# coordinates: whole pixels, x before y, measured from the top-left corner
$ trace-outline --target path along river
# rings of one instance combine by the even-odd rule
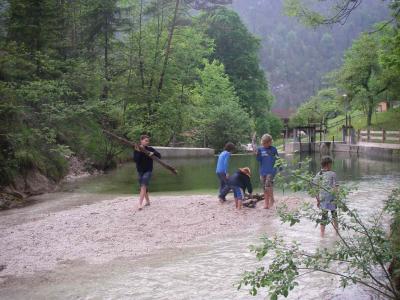
[[[39,270],[28,270],[24,273],[24,269],[15,262],[15,270],[3,270],[0,274],[0,299],[264,299],[266,293],[252,298],[245,289],[237,291],[234,285],[245,270],[250,270],[259,264],[247,248],[251,244],[257,244],[260,236],[279,234],[290,240],[300,241],[305,249],[311,250],[317,247],[329,247],[336,238],[332,229],[328,229],[326,238],[321,239],[314,224],[306,223],[292,227],[282,225],[277,216],[271,213],[254,227],[253,211],[249,209],[238,218],[238,222],[248,221],[251,226],[242,225],[236,230],[224,235],[210,234],[194,241],[182,242],[178,246],[157,247],[140,256],[117,255],[111,259],[92,262],[84,259],[60,260],[60,264]],[[8,246],[16,238],[22,238],[31,226],[46,226],[48,218],[57,218],[70,212],[73,217],[75,211],[97,209],[97,205],[104,205],[119,198],[135,203],[136,199],[129,195],[135,191],[134,165],[128,164],[108,174],[66,184],[60,192],[37,197],[33,205],[0,213],[0,232],[7,232],[8,245],[1,242],[0,265],[7,265],[13,258]],[[400,161],[374,160],[345,154],[335,157],[334,168],[342,184],[357,184],[359,189],[352,193],[350,203],[359,209],[364,217],[378,212],[389,193],[400,181]],[[178,177],[169,176],[163,170],[157,169],[153,180],[154,202],[167,196],[178,194],[181,200],[196,195],[206,201],[214,201],[213,196],[203,196],[215,194],[216,180],[214,173],[215,159],[170,160],[181,171]],[[289,295],[288,299],[376,299],[374,295],[358,287],[340,288],[338,279],[319,274],[302,278],[299,286]],[[249,166],[256,170],[254,156],[233,156],[231,163],[232,171],[239,166]],[[317,170],[319,156],[312,157],[311,169]],[[215,206],[215,213],[223,216],[227,207]],[[278,199],[287,196],[278,191]],[[60,246],[49,244],[60,252]],[[226,227],[221,226],[220,231],[225,231]],[[255,175],[253,181],[258,188]],[[258,216],[263,210],[258,210]],[[22,271],[16,271],[20,266]]]

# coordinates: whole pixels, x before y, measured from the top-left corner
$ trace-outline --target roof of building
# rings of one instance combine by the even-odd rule
[[[295,111],[292,109],[285,109],[273,108],[271,111],[272,113],[282,119],[289,119],[291,115],[293,115]]]

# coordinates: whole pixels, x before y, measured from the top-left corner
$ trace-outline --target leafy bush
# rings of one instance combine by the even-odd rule
[[[280,138],[283,127],[283,123],[280,118],[279,118],[271,113],[268,113],[264,115],[266,116],[256,118],[255,124],[256,130],[259,134],[268,133],[275,139]]]
[[[400,251],[398,245],[390,241],[382,223],[382,213],[388,213],[398,221],[400,210],[400,189],[393,190],[386,203],[384,210],[365,221],[356,210],[349,207],[347,201],[350,189],[345,187],[335,190],[313,182],[313,175],[306,170],[307,162],[301,164],[299,168],[290,171],[284,181],[286,186],[295,191],[306,191],[313,197],[322,189],[334,194],[337,207],[341,213],[338,218],[339,229],[335,229],[339,239],[332,248],[318,248],[313,252],[302,249],[300,242],[294,241],[290,243],[279,237],[269,238],[265,236],[262,240],[262,244],[251,248],[259,260],[264,260],[268,254],[272,254],[267,266],[258,267],[255,271],[245,272],[238,286],[247,285],[251,287],[250,293],[255,296],[260,288],[267,288],[272,299],[276,299],[280,295],[287,296],[298,284],[297,280],[301,276],[317,272],[339,276],[342,287],[352,284],[361,284],[390,299],[400,299],[400,292],[397,288],[393,278],[386,267],[393,260],[399,261]],[[319,224],[333,223],[332,217],[327,221],[321,220],[321,211],[308,202],[301,207],[291,211],[284,206],[277,209],[282,221],[292,226],[306,219]]]

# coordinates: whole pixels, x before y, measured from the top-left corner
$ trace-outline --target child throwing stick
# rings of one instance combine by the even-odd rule
[[[133,158],[136,163],[136,165],[140,187],[139,204],[138,210],[142,210],[143,206],[143,200],[146,199],[146,206],[150,205],[149,193],[148,192],[148,187],[151,177],[153,169],[153,160],[148,156],[140,150],[146,149],[146,150],[150,151],[150,155],[154,155],[160,159],[162,155],[153,148],[149,146],[150,142],[150,137],[146,135],[142,135],[140,138],[140,145],[134,148],[134,153]]]
[[[242,209],[242,202],[244,199],[244,192],[246,188],[251,198],[252,190],[252,185],[250,180],[251,172],[250,168],[246,167],[240,168],[233,175],[228,178],[227,184],[222,190],[219,196],[219,199],[225,199],[225,197],[232,188],[234,194],[235,202],[235,206],[238,210]]]

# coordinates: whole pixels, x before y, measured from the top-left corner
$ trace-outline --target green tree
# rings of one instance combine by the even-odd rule
[[[283,123],[280,118],[276,116],[269,112],[264,115],[264,116],[260,117],[255,120],[255,129],[257,133],[261,134],[265,133],[269,133],[273,138],[280,138],[283,127]]]
[[[396,81],[389,86],[388,91],[390,97],[386,100],[397,100],[400,93],[400,85],[399,81],[400,75],[400,32],[397,27],[395,27],[384,30],[381,39],[381,44],[385,46],[379,50],[379,61],[383,69],[386,74],[391,74],[392,80]]]
[[[44,51],[50,48],[55,48],[60,37],[59,32],[60,26],[58,22],[59,13],[61,12],[62,7],[58,2],[50,1],[40,1],[14,0],[9,2],[7,28],[7,39],[10,41],[15,41],[20,45],[24,45],[31,55],[34,55],[36,51]]]
[[[371,126],[372,115],[376,106],[382,95],[391,85],[397,81],[394,74],[383,69],[379,62],[379,53],[381,46],[377,37],[363,33],[360,38],[355,41],[350,49],[346,51],[342,67],[337,72],[337,83],[338,87],[345,91],[354,106],[359,106],[365,110],[367,117],[367,125]]]
[[[113,53],[114,48],[120,43],[118,39],[116,39],[116,34],[121,28],[124,23],[123,13],[121,7],[118,6],[118,0],[106,0],[102,1],[96,0],[86,0],[84,4],[82,19],[83,30],[82,31],[89,56],[94,54],[94,58],[101,58],[102,62],[103,81],[101,97],[103,100],[107,100],[109,96],[111,81],[114,74],[118,72],[115,68],[115,60],[117,59]]]
[[[251,115],[257,117],[262,116],[270,109],[272,102],[272,96],[269,91],[267,82],[264,72],[259,65],[259,57],[260,41],[251,34],[235,12],[228,9],[222,8],[213,11],[201,18],[207,25],[207,33],[215,42],[215,51],[211,58],[221,61],[224,64],[226,72],[233,83],[241,104]]]
[[[224,66],[216,61],[209,63],[204,60],[204,68],[198,71],[199,79],[198,83],[193,91],[192,100],[195,106],[194,108],[197,112],[192,120],[193,128],[200,128],[197,132],[197,139],[217,149],[222,149],[225,143],[229,141],[237,144],[248,139],[251,133],[252,125],[251,119],[249,115],[240,105],[233,86],[224,71]]]
[[[197,78],[197,68],[202,65],[202,60],[210,55],[213,50],[213,42],[201,29],[195,26],[187,19],[180,17],[179,22],[189,22],[187,26],[179,25],[174,29],[173,48],[169,56],[168,65],[163,76],[162,88],[159,92],[157,83],[163,71],[163,53],[165,44],[169,39],[167,21],[169,14],[174,11],[167,12],[160,7],[151,7],[149,14],[153,16],[143,26],[131,31],[124,38],[125,46],[121,49],[124,71],[116,78],[119,86],[116,96],[122,105],[124,126],[128,128],[140,128],[147,127],[149,131],[153,132],[153,142],[164,144],[178,142],[186,120],[193,112],[186,110],[189,103],[190,91],[194,88]],[[139,129],[134,129],[130,134],[137,137]]]
[[[306,102],[299,107],[295,115],[292,116],[290,120],[290,126],[304,126],[311,123],[324,124],[329,119],[335,117],[343,111],[340,108],[339,101],[340,97],[338,94],[337,89],[333,88],[327,88],[319,91],[317,95],[312,97]]]

